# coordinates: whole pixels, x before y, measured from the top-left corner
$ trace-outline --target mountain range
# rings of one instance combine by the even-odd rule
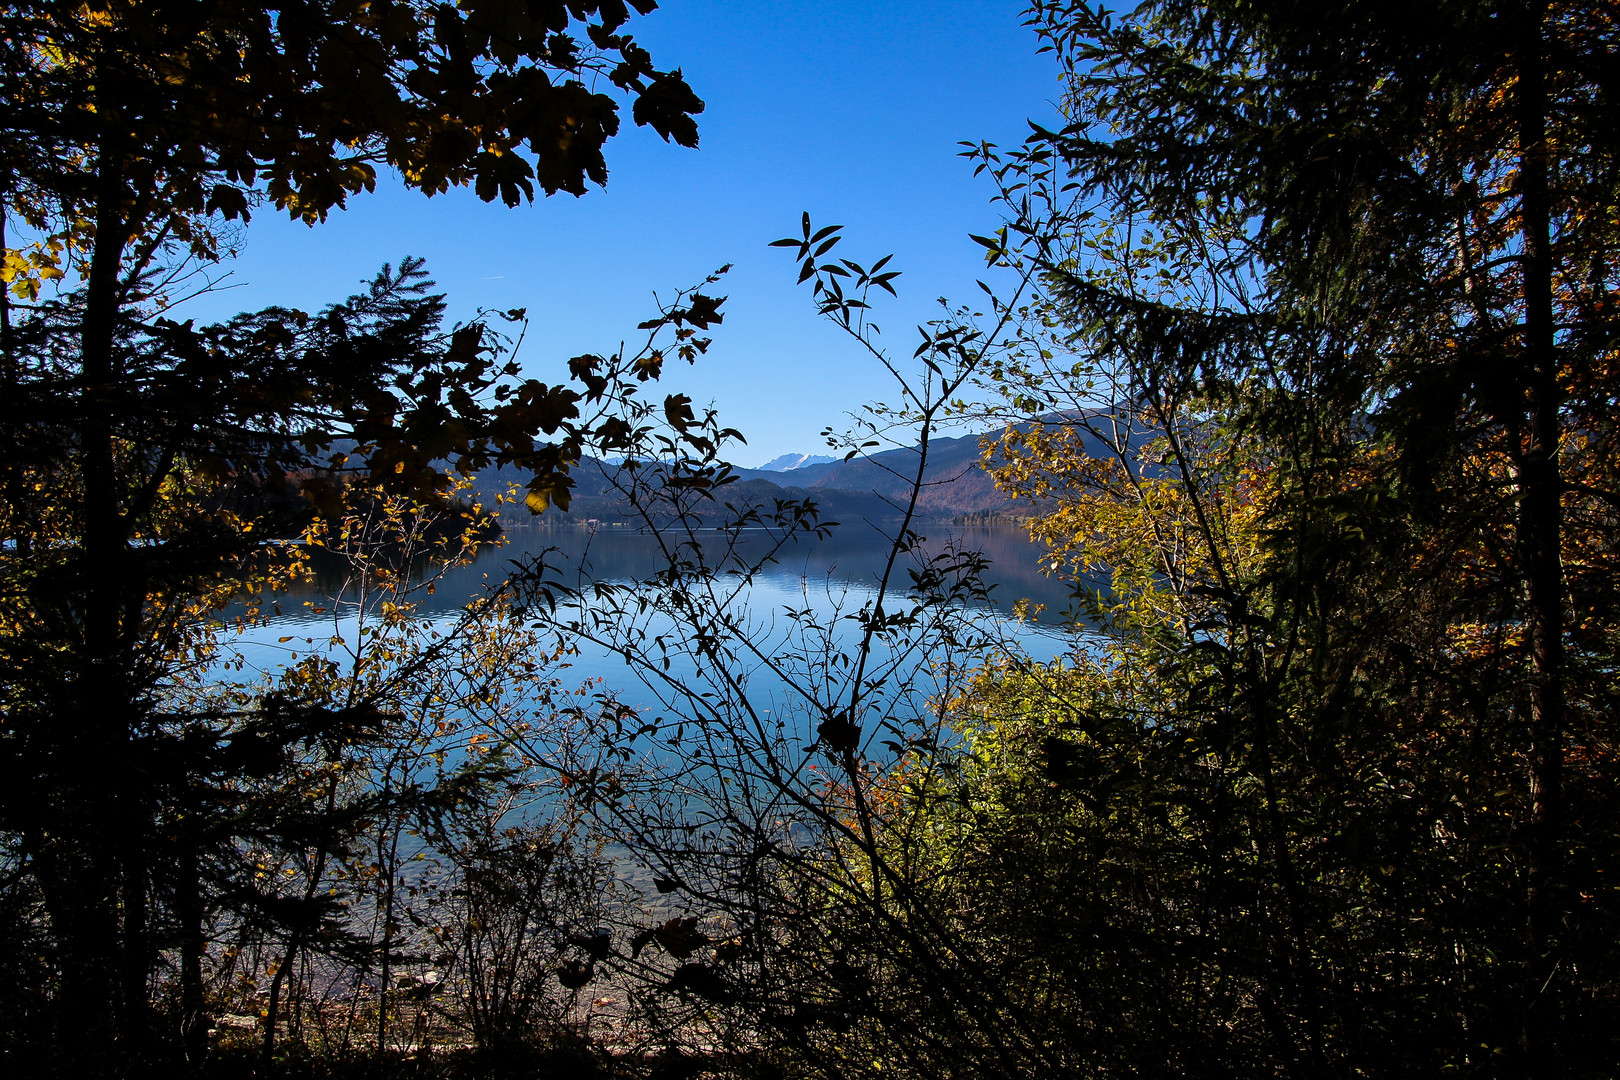
[[[760,466],[754,471],[769,472],[789,472],[813,465],[834,463],[839,459],[832,457],[801,454],[784,454]]]
[[[916,475],[919,448],[903,447],[845,460],[786,454],[757,469],[733,468],[735,481],[725,487],[721,502],[771,507],[776,500],[815,499],[823,521],[891,521],[902,516]],[[1021,517],[1032,511],[1027,503],[1015,503],[997,489],[981,462],[981,440],[999,433],[935,438],[929,442],[927,467],[917,499],[917,517],[923,521],[938,521],[971,516],[980,520]],[[587,459],[574,469],[575,486],[568,511],[548,510],[544,518],[557,525],[580,523],[587,519],[628,524],[638,519],[613,483],[623,464]],[[475,492],[486,505],[512,481],[521,485],[524,478],[511,469],[480,478]],[[518,504],[505,515],[514,523],[534,521]]]

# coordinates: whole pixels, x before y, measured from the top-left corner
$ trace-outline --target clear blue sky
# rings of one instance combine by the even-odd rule
[[[934,316],[938,296],[971,302],[984,263],[968,232],[989,232],[997,223],[990,185],[957,156],[959,140],[1021,141],[1028,118],[1051,122],[1059,89],[1055,65],[1021,23],[1022,0],[666,0],[661,9],[631,25],[661,67],[679,67],[708,108],[699,118],[700,150],[672,146],[628,121],[608,147],[609,183],[578,200],[565,194],[515,209],[481,203],[468,190],[428,199],[382,177],[378,189],[316,228],[286,222],[267,206],[256,214],[226,290],[196,302],[187,314],[206,319],[275,303],[312,309],[349,294],[384,262],[419,254],[461,318],[479,307],[526,307],[533,322],[521,356],[529,375],[560,382],[568,356],[611,351],[653,310],[653,293],[668,294],[728,262],[726,321],[698,368],[667,367],[663,384],[719,409],[724,422],[743,431],[750,444],[732,457],[750,466],[787,452],[821,452],[818,432],[869,400],[894,400],[881,370],[812,312],[808,287],[795,286],[791,255],[767,242],[796,232],[805,209],[817,223],[847,226],[840,254],[865,262],[892,251],[901,299],[876,315],[899,356],[910,356],[918,323]]]

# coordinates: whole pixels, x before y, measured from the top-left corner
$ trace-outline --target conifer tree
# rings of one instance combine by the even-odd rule
[[[1597,945],[1613,903],[1598,903],[1613,804],[1602,764],[1614,734],[1609,724],[1614,623],[1602,613],[1616,590],[1609,536],[1615,526],[1613,12],[1605,4],[1145,4],[1123,16],[1088,3],[1038,3],[1031,20],[1069,72],[1068,126],[1039,132],[1022,149],[975,151],[1003,183],[1008,231],[987,242],[993,257],[1026,258],[1043,271],[1062,342],[1084,361],[1073,369],[1040,357],[1005,369],[1014,401],[1046,415],[1098,404],[1084,378],[1105,371],[1115,377],[1127,429],[1131,421],[1172,442],[1133,482],[1172,481],[1216,550],[1222,535],[1211,528],[1233,468],[1259,469],[1264,557],[1244,575],[1211,563],[1183,583],[1188,657],[1222,651],[1224,699],[1199,690],[1211,724],[1242,727],[1274,817],[1272,880],[1284,889],[1301,1031],[1325,1039],[1327,1021],[1345,1019],[1335,994],[1326,930],[1344,916],[1310,899],[1325,883],[1320,846],[1335,819],[1322,793],[1355,773],[1351,740],[1377,731],[1427,732],[1406,748],[1439,748],[1453,731],[1473,731],[1467,755],[1440,754],[1422,767],[1466,804],[1465,788],[1497,775],[1498,790],[1434,851],[1445,861],[1472,844],[1502,844],[1512,898],[1472,877],[1472,954],[1497,949],[1514,973],[1481,977],[1457,1004],[1464,1026],[1516,1033],[1509,1048],[1526,1072],[1592,1067],[1603,1056],[1602,1015],[1589,1010],[1613,963]],[[1007,446],[1016,469],[1005,477],[1028,494],[1058,494],[1073,463],[1061,434]],[[1211,434],[1240,456],[1206,476],[1190,465]],[[1323,1062],[1328,1043],[1305,1043],[1302,1063]],[[1095,543],[1085,528],[1069,534],[1077,551]]]
[[[442,300],[427,290],[417,261],[384,271],[371,290],[316,315],[273,309],[206,329],[164,317],[191,272],[226,253],[228,231],[267,206],[313,225],[375,185],[380,169],[429,195],[460,185],[510,205],[606,182],[604,143],[618,131],[621,101],[665,138],[692,147],[701,104],[677,71],[660,70],[627,32],[631,11],[652,11],[650,0],[436,5],[319,0],[262,6],[158,0],[22,1],[0,11],[7,130],[0,142],[5,294],[0,301],[0,528],[6,609],[0,614],[1,826],[45,901],[58,963],[57,1046],[79,1074],[139,1069],[146,1040],[155,850],[153,800],[221,769],[253,767],[164,712],[164,684],[200,614],[257,573],[271,540],[294,534],[298,500],[339,516],[345,486],[327,479],[346,459],[396,492],[442,503],[449,470],[513,463],[529,471],[531,507],[567,503],[569,467],[593,432],[610,374],[599,357],[575,361],[579,390],[521,379],[483,321],[444,331]],[[268,743],[351,736],[370,721],[315,707],[258,718]],[[357,447],[348,460],[330,448],[341,437]]]

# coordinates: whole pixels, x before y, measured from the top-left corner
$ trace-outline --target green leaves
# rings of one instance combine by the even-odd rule
[[[989,266],[1004,262],[1010,253],[1008,245],[1007,226],[1002,226],[993,238],[974,234],[970,234],[970,239],[987,250],[986,261]]]

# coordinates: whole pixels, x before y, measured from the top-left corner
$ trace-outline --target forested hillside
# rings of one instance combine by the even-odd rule
[[[1020,145],[961,144],[996,202],[961,230],[985,261],[983,290],[894,352],[872,323],[902,290],[905,253],[869,259],[866,238],[791,208],[773,256],[848,347],[893,380],[884,405],[857,402],[835,460],[782,473],[734,469],[748,432],[681,390],[724,325],[723,272],[662,299],[615,351],[574,356],[548,383],[515,362],[527,313],[499,309],[453,324],[420,259],[384,265],[367,288],[312,312],[274,306],[216,322],[174,318],[194,273],[228,262],[233,232],[273,214],[319,226],[381,183],[520,205],[602,184],[623,119],[691,149],[705,102],[635,38],[650,1],[228,4],[192,0],[21,1],[4,6],[0,464],[0,1069],[13,1076],[1211,1077],[1612,1076],[1620,1056],[1620,162],[1619,13],[1611,3],[1032,2],[1025,25],[1062,70],[1062,124],[1033,124]],[[1024,622],[989,606],[987,559],[947,521],[1016,520],[1082,612],[1054,661],[1032,659]],[[499,518],[638,529],[637,573],[594,579],[541,544],[483,574]],[[773,564],[856,523],[885,537],[873,579],[752,593]],[[463,570],[480,591],[448,606],[438,590]]]
[[[904,516],[921,457],[916,447],[900,447],[849,460],[816,464],[784,472],[731,468],[723,502],[769,506],[779,500],[814,500],[827,520],[892,524]],[[935,440],[927,454],[927,466],[915,513],[921,520],[938,521],[975,514],[1008,517],[1027,514],[1029,508],[1018,506],[1012,495],[998,488],[983,458],[983,441],[999,435],[999,431],[986,436],[970,435]],[[588,460],[578,465],[569,508],[552,519],[559,525],[589,519],[641,528],[630,492],[635,484],[622,474],[623,464]],[[528,479],[519,469],[509,468],[480,475],[470,490],[487,506],[497,506],[497,497]],[[515,521],[525,519],[516,501],[509,512]],[[723,505],[716,504],[714,523],[725,520]]]

